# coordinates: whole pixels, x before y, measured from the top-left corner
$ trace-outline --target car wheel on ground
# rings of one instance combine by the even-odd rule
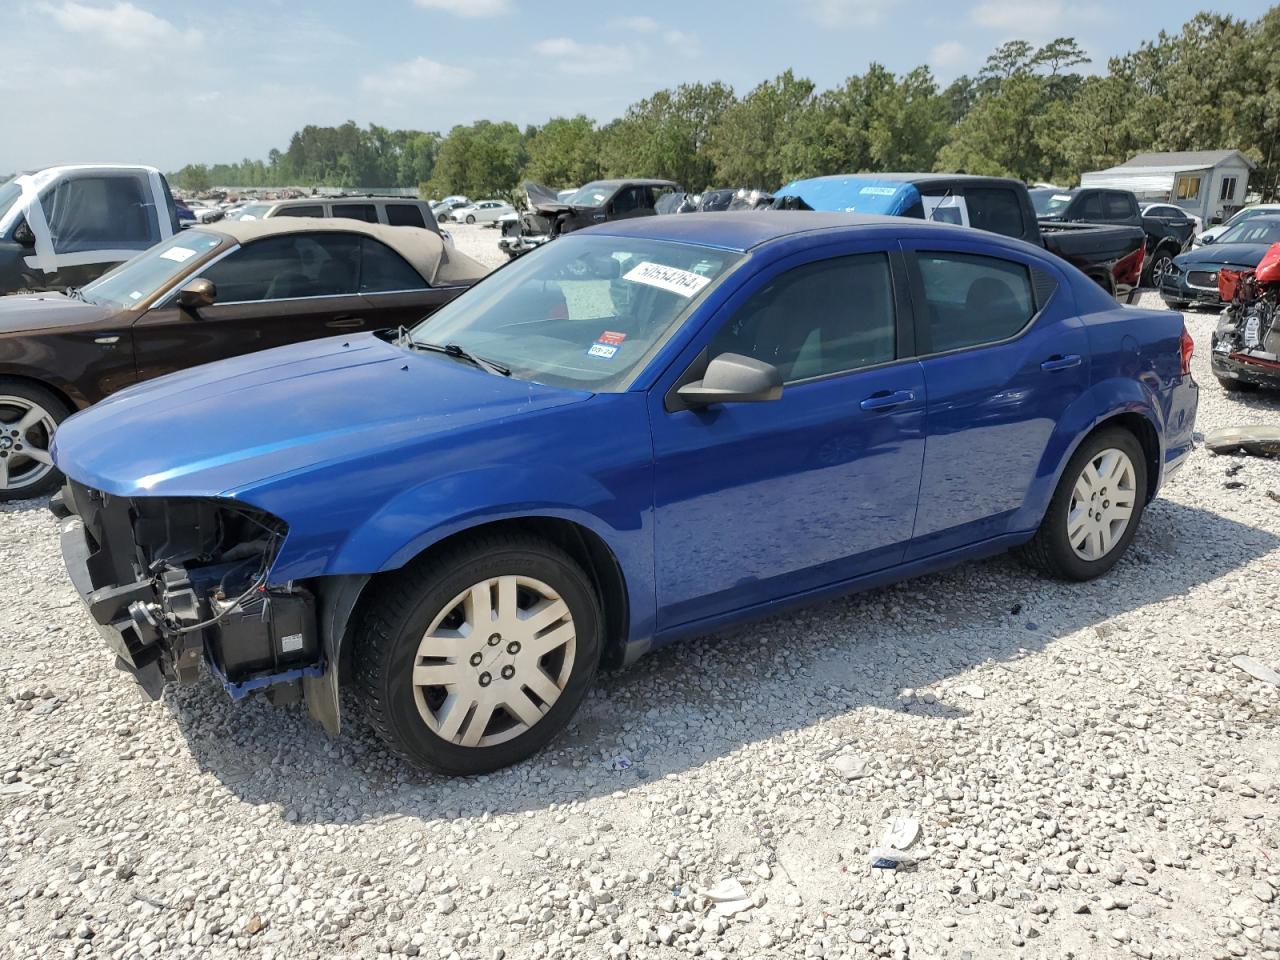
[[[1218,381],[1225,391],[1233,393],[1255,392],[1258,388],[1256,384],[1227,377],[1217,377]]]
[[[474,225],[476,222],[476,217],[472,214],[468,214],[465,219],[465,222],[470,225]]]
[[[1153,258],[1147,270],[1146,281],[1149,286],[1159,289],[1165,276],[1173,262],[1173,258],[1168,252],[1158,252]]]
[[[0,502],[41,496],[54,491],[61,482],[61,474],[53,465],[49,451],[55,428],[72,413],[61,399],[45,388],[21,381],[0,379]]]
[[[354,659],[354,681],[369,721],[383,740],[407,761],[450,775],[475,775],[503,767],[532,756],[564,728],[592,685],[600,658],[604,620],[590,578],[568,554],[539,538],[488,534],[416,561],[380,583],[366,605]]]
[[[1069,461],[1035,537],[1021,549],[1023,557],[1034,566],[1057,578],[1080,581],[1091,580],[1109,571],[1122,556],[1135,536],[1145,504],[1147,487],[1146,460],[1143,449],[1134,435],[1121,427],[1108,427],[1087,437]]]

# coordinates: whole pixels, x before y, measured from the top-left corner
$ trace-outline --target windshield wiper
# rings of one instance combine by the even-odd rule
[[[467,351],[458,343],[439,344],[415,340],[410,336],[405,336],[401,341],[403,345],[418,349],[442,353],[454,358],[463,360],[489,372],[506,377],[511,375],[510,369],[494,361],[474,355]]]

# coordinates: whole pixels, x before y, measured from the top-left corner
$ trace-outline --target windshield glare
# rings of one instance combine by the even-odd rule
[[[90,302],[127,307],[147,298],[169,284],[185,270],[188,262],[201,257],[222,243],[220,236],[193,229],[188,229],[132,258],[83,288],[81,293]]]
[[[0,186],[0,221],[4,220],[12,207],[17,201],[21,195],[22,189],[15,178]]]
[[[1280,221],[1259,222],[1255,221],[1242,223],[1224,232],[1218,241],[1219,244],[1240,243],[1249,243],[1253,244],[1272,243],[1280,241]]]
[[[567,201],[570,205],[585,206],[600,206],[610,194],[612,187],[599,182],[593,182],[580,187]]]
[[[1049,189],[1033,189],[1029,191],[1037,217],[1051,217],[1060,215],[1070,203],[1073,195],[1061,191]]]
[[[236,216],[236,220],[247,221],[256,220],[264,217],[271,208],[270,204],[257,203],[245,205]]]
[[[514,376],[550,385],[604,392],[621,392],[648,359],[707,294],[713,283],[744,258],[738,253],[680,243],[604,236],[561,237],[523,256],[423,321],[411,331],[415,341],[443,345],[456,343],[470,353],[510,368]]]

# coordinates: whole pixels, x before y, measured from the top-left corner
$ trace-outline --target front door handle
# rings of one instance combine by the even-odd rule
[[[880,391],[861,401],[860,405],[861,409],[870,411],[885,410],[915,400],[915,393],[906,389],[893,392],[887,391]]]
[[[1041,363],[1041,369],[1050,372],[1068,369],[1079,366],[1083,359],[1078,355],[1068,355],[1064,356],[1056,355]]]
[[[340,316],[326,323],[326,327],[338,329],[348,329],[362,326],[366,323],[362,317],[348,316]]]

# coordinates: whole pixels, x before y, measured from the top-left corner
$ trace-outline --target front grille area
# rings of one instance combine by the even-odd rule
[[[1194,286],[1217,289],[1218,280],[1218,272],[1202,271],[1193,270],[1188,273],[1188,283]]]

